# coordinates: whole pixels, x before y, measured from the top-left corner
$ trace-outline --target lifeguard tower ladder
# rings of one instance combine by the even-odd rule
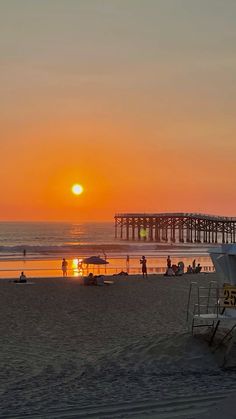
[[[224,367],[229,357],[234,359],[236,367],[236,287],[225,283],[223,287],[218,287],[216,281],[211,281],[207,287],[200,286],[195,282],[191,282],[189,290],[187,309],[187,314],[186,318],[189,332],[191,329],[192,335],[196,334],[196,330],[202,329],[206,332],[205,334],[208,338],[209,346],[213,347],[214,352],[224,345],[226,348],[223,365]],[[219,335],[217,340],[215,335]]]

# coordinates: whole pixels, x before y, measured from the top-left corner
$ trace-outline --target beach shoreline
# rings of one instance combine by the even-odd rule
[[[88,271],[97,274],[112,275],[124,271],[130,274],[140,274],[141,270],[140,259],[142,255],[142,254],[129,255],[129,260],[127,263],[127,255],[118,255],[114,258],[113,255],[106,255],[107,265],[82,265],[82,270],[78,266],[79,261],[83,262],[83,257],[78,256],[73,258],[67,258],[68,264],[68,276],[81,276],[81,274],[88,274]],[[38,259],[25,257],[17,260],[0,260],[0,278],[5,276],[7,277],[18,276],[21,271],[25,271],[28,276],[34,276],[38,277],[43,276],[56,277],[56,276],[60,277],[62,274],[61,266],[62,262],[62,258],[56,258]],[[179,261],[183,261],[185,265],[185,271],[187,270],[187,266],[192,264],[193,259],[200,263],[204,272],[214,272],[214,267],[209,255],[185,255],[171,254],[170,252],[172,263],[177,265]],[[148,273],[151,274],[164,274],[166,270],[166,260],[167,256],[158,254],[152,255],[146,254]]]

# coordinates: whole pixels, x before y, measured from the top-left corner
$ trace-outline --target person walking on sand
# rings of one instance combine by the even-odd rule
[[[172,265],[170,256],[168,254],[167,261],[167,268],[171,268]]]
[[[141,261],[140,259],[140,263],[142,266],[142,270],[143,278],[146,277],[147,279],[147,261],[145,257],[146,256],[142,256]]]
[[[63,258],[62,263],[62,267],[63,277],[66,277],[67,275],[67,271],[68,263],[65,258]]]

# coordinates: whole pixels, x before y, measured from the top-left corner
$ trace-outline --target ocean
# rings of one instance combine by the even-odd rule
[[[87,223],[51,222],[0,222],[0,277],[17,277],[20,271],[26,271],[31,276],[57,276],[61,274],[61,259],[64,257],[68,259],[70,274],[74,276],[79,275],[76,269],[77,261],[87,256],[96,255],[107,259],[110,263],[105,267],[93,268],[93,272],[106,273],[117,273],[128,268],[131,273],[140,273],[140,268],[139,258],[144,254],[148,259],[149,273],[161,273],[165,270],[167,254],[171,254],[173,263],[183,260],[186,266],[195,258],[207,271],[214,268],[208,254],[208,248],[201,245],[175,245],[142,241],[130,242],[114,239],[114,226],[113,222]],[[129,266],[127,266],[126,259],[128,254],[130,259]]]
[[[0,222],[0,258],[15,258],[21,256],[24,250],[32,257],[43,258],[47,256],[51,257],[55,255],[68,254],[75,254],[81,251],[91,252],[93,248],[105,245],[106,249],[114,243],[114,229],[112,223],[87,223],[43,222]]]

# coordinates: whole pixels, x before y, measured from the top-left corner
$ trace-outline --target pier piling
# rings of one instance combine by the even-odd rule
[[[212,215],[193,213],[163,213],[157,214],[119,213],[115,215],[115,237],[124,240],[140,240],[152,242],[191,243],[235,243],[236,239],[236,217],[224,217]]]

